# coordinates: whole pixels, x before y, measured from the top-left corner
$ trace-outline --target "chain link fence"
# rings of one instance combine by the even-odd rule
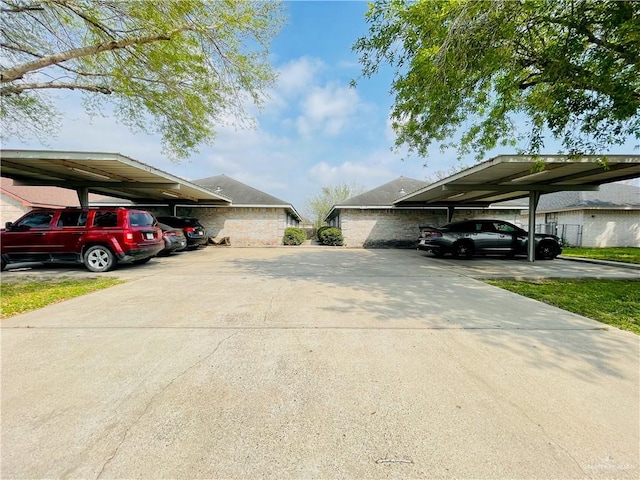
[[[583,226],[579,224],[559,224],[552,222],[553,223],[536,224],[535,232],[538,233],[550,234],[559,236],[564,246],[578,247],[582,246]]]

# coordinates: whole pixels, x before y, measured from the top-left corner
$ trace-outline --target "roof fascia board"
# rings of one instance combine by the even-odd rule
[[[574,211],[593,210],[598,210],[602,211],[606,210],[619,211],[640,211],[640,206],[622,206],[613,205],[609,206],[580,206],[559,208],[547,209],[541,210],[537,208],[536,213],[543,213],[566,212]]]
[[[214,204],[198,203],[200,204],[192,205],[194,204],[182,205],[178,204],[177,206],[191,207],[206,208],[269,208],[284,209],[291,213],[300,221],[302,221],[302,218],[295,208],[289,204],[276,205],[270,204],[228,204],[230,205],[222,204]]]
[[[93,162],[106,161],[114,161],[168,180],[174,184],[182,184],[210,197],[230,203],[231,199],[194,183],[130,158],[118,153],[84,152],[37,150],[30,150],[2,149],[0,153],[1,163],[6,163],[16,169],[27,171],[53,179],[57,178],[66,182],[68,181],[44,170],[19,164],[16,160],[23,159],[55,161],[71,161],[82,162],[89,165]],[[10,178],[23,180],[24,177],[11,174]]]
[[[494,185],[490,183],[486,191],[496,192],[500,193],[505,192],[534,191],[547,192],[570,191],[599,191],[599,185],[557,185],[535,184]],[[482,186],[471,185],[467,184],[450,184],[441,186],[442,191],[456,192],[482,191]]]
[[[372,205],[354,206],[351,205],[347,206],[337,206],[333,207],[330,213],[335,210],[420,210],[441,209],[445,207],[431,205],[427,206],[415,205],[417,206],[395,206],[397,205],[379,206]]]
[[[614,164],[637,164],[640,159],[639,155],[586,155],[578,157],[572,157],[565,155],[540,155],[536,156],[522,155],[501,155],[485,161],[439,181],[426,186],[397,199],[394,202],[395,205],[408,201],[413,197],[420,195],[426,192],[435,190],[448,184],[454,183],[463,178],[477,173],[488,168],[504,163],[517,163],[524,164],[538,162],[547,164],[558,163],[594,163],[603,159],[608,160],[610,164],[610,169],[617,168],[625,168],[625,166],[619,166]],[[627,179],[627,177],[618,177],[610,181],[617,181]],[[630,174],[629,178],[635,178],[638,174]],[[556,183],[562,180],[554,180]],[[519,185],[518,190],[523,187]],[[439,203],[436,200],[434,204]]]
[[[70,180],[65,182],[65,187],[72,188],[81,187],[94,188],[124,188],[147,189],[165,189],[180,190],[180,183],[165,183],[161,182],[157,183],[145,182],[102,181],[80,181]],[[21,186],[54,186],[59,187],[59,182],[46,180],[28,179],[14,179],[14,185]]]

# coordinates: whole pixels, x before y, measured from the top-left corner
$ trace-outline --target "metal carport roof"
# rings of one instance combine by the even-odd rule
[[[525,197],[532,191],[543,193],[574,190],[584,191],[597,190],[600,184],[640,177],[640,155],[583,156],[576,158],[558,155],[533,156],[499,156],[474,166],[403,196],[394,201],[395,206],[427,205],[432,206],[487,206],[492,203]]]
[[[534,156],[516,155],[512,156],[502,155],[486,161],[408,194],[394,201],[395,207],[419,206],[445,206],[449,208],[449,218],[455,207],[484,206],[497,202],[529,196],[529,261],[533,261],[535,256],[534,247],[535,213],[541,193],[574,190],[590,191],[598,189],[600,184],[640,177],[640,155],[604,155],[575,157],[562,155],[546,155]]]
[[[113,197],[124,198],[138,202],[147,202],[191,204],[231,204],[229,199],[208,189],[117,153],[25,150],[4,150],[0,151],[1,175],[13,179],[16,184],[39,186],[54,186],[73,189],[77,191],[82,205],[88,205],[87,197],[89,191]]]

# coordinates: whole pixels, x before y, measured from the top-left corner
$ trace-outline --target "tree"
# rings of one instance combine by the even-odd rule
[[[365,192],[365,188],[355,183],[353,184],[343,184],[331,187],[322,187],[321,192],[307,201],[307,207],[313,220],[315,228],[320,227],[323,223],[325,218],[333,206],[337,205],[347,199]]]
[[[82,91],[85,108],[90,115],[102,112],[106,101],[113,102],[115,117],[135,131],[162,134],[164,151],[175,158],[183,158],[196,149],[197,145],[215,139],[215,126],[228,121],[242,126],[250,122],[244,106],[248,99],[261,106],[263,91],[275,81],[275,74],[267,58],[269,44],[281,25],[281,5],[275,2],[225,0],[212,2],[204,0],[1,0],[0,7],[2,24],[0,48],[0,97],[2,101],[3,138],[36,136],[43,138],[55,132],[55,120],[58,114],[49,98],[51,93],[62,89]]]
[[[396,144],[426,157],[432,142],[451,142],[444,147],[455,145],[460,158],[474,151],[478,159],[495,146],[513,146],[526,140],[522,153],[539,154],[548,133],[560,141],[567,154],[594,153],[611,145],[623,143],[630,138],[640,139],[640,2],[593,0],[378,0],[373,3],[366,15],[369,26],[368,35],[357,40],[353,48],[359,53],[364,77],[371,77],[386,63],[396,70],[391,89],[395,96],[391,122],[397,134]],[[527,133],[516,137],[516,123],[523,115],[528,119]],[[462,138],[451,140],[458,131]]]

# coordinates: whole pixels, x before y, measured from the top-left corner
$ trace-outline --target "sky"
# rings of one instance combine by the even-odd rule
[[[132,132],[109,117],[90,118],[84,112],[75,93],[59,94],[56,102],[63,111],[62,124],[57,136],[44,144],[34,139],[24,142],[9,140],[1,148],[44,149],[119,153],[184,179],[191,180],[224,174],[292,204],[301,214],[306,214],[309,199],[319,194],[322,187],[349,184],[369,190],[402,176],[423,180],[435,178],[436,173],[473,165],[476,161],[472,157],[459,161],[453,151],[442,154],[435,150],[425,166],[425,159],[392,149],[395,138],[388,121],[393,99],[390,93],[392,70],[386,69],[371,79],[358,79],[361,72],[357,54],[352,51],[353,42],[368,31],[364,16],[368,3],[359,1],[296,1],[284,3],[288,21],[272,44],[270,50],[273,64],[279,74],[277,85],[272,89],[262,111],[256,112],[256,128],[247,130],[221,126],[214,144],[203,146],[188,159],[174,164],[161,152],[161,138]],[[631,140],[628,145],[617,147],[607,153],[635,153]],[[513,154],[512,150],[495,150],[487,153],[486,160],[498,154]],[[350,81],[358,78],[357,88],[350,88]],[[544,153],[557,153],[548,147]]]

